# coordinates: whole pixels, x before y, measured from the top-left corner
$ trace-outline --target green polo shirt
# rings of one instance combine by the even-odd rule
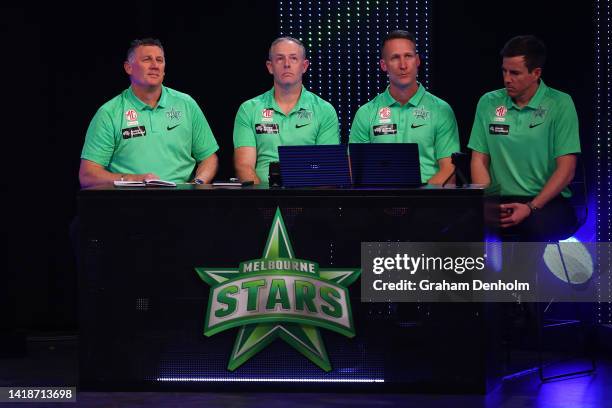
[[[187,182],[193,177],[196,163],[205,159],[218,150],[218,146],[207,121],[197,103],[188,95],[163,86],[158,106],[152,108],[137,98],[130,87],[106,103],[97,111],[88,128],[81,157],[104,166],[107,170],[114,173],[135,174],[154,173],[162,179],[177,182]]]
[[[576,110],[571,97],[567,94],[546,86],[541,80],[537,90],[527,105],[522,108],[518,107],[507,94],[506,90],[502,89],[487,93],[479,101],[468,147],[474,150],[490,156],[490,166],[489,170],[492,184],[499,184],[501,196],[527,196],[532,197],[538,195],[556,168],[556,158],[565,155],[580,152],[578,120]],[[571,195],[569,189],[565,189],[561,194],[566,197]]]
[[[294,108],[287,114],[283,113],[274,98],[274,87],[265,93],[245,102],[240,106],[235,119],[233,135],[234,147],[237,148],[245,146],[256,147],[257,157],[255,172],[263,184],[268,182],[269,162],[278,161],[278,146],[293,145],[299,145],[340,144],[339,129],[337,114],[333,106],[316,95],[302,87],[300,98]]]
[[[438,160],[451,156],[452,153],[460,151],[458,128],[454,113],[448,103],[426,91],[425,87],[419,83],[417,91],[408,102],[403,106],[391,96],[388,88],[369,102],[359,108],[353,121],[350,133],[349,143],[417,143],[419,147],[419,157],[422,182],[426,183],[429,179],[439,171]]]

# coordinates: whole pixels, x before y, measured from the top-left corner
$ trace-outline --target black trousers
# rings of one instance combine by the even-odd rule
[[[558,196],[543,207],[534,212],[521,223],[517,226],[506,228],[500,228],[500,234],[503,241],[534,242],[540,242],[557,241],[569,238],[575,233],[577,222],[576,214],[569,200],[561,196]],[[500,203],[511,203],[515,202],[524,203],[531,201],[534,197],[517,197],[505,196],[500,199]]]

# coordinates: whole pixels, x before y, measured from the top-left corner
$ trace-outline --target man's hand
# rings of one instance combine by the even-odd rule
[[[123,176],[123,180],[126,181],[141,181],[158,180],[160,179],[156,174],[152,173],[148,173],[144,174],[124,174]]]
[[[510,203],[506,204],[500,204],[500,225],[502,228],[506,228],[518,225],[531,215],[531,211],[532,211],[528,205],[521,203]]]
[[[159,180],[159,178],[155,173],[138,174],[128,174],[112,173],[108,171],[100,164],[85,159],[81,159],[81,163],[79,171],[79,179],[82,187],[85,188],[101,185],[112,185],[114,181],[122,180],[126,181]]]
[[[256,147],[244,146],[243,147],[239,147],[234,150],[234,164],[236,175],[240,180],[241,182],[250,181],[254,181],[254,184],[260,184],[260,180],[257,176],[255,169],[257,158]]]

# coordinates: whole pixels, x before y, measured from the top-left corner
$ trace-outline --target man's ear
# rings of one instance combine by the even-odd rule
[[[304,74],[307,70],[309,66],[309,60],[307,59],[305,59],[303,63],[302,74]]]
[[[532,74],[535,75],[538,80],[540,79],[542,72],[542,68],[540,67],[538,67],[533,69]]]
[[[384,59],[381,58],[380,61],[380,66],[382,70],[382,71],[387,72],[387,67],[385,62]]]

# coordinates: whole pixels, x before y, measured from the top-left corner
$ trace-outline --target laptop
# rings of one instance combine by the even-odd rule
[[[347,149],[345,145],[311,145],[307,146],[278,146],[281,177],[283,187],[313,187],[334,186],[339,187],[351,185]]]
[[[396,186],[415,187],[423,185],[421,178],[418,144],[414,143],[350,143],[349,152],[353,184],[357,186]]]

